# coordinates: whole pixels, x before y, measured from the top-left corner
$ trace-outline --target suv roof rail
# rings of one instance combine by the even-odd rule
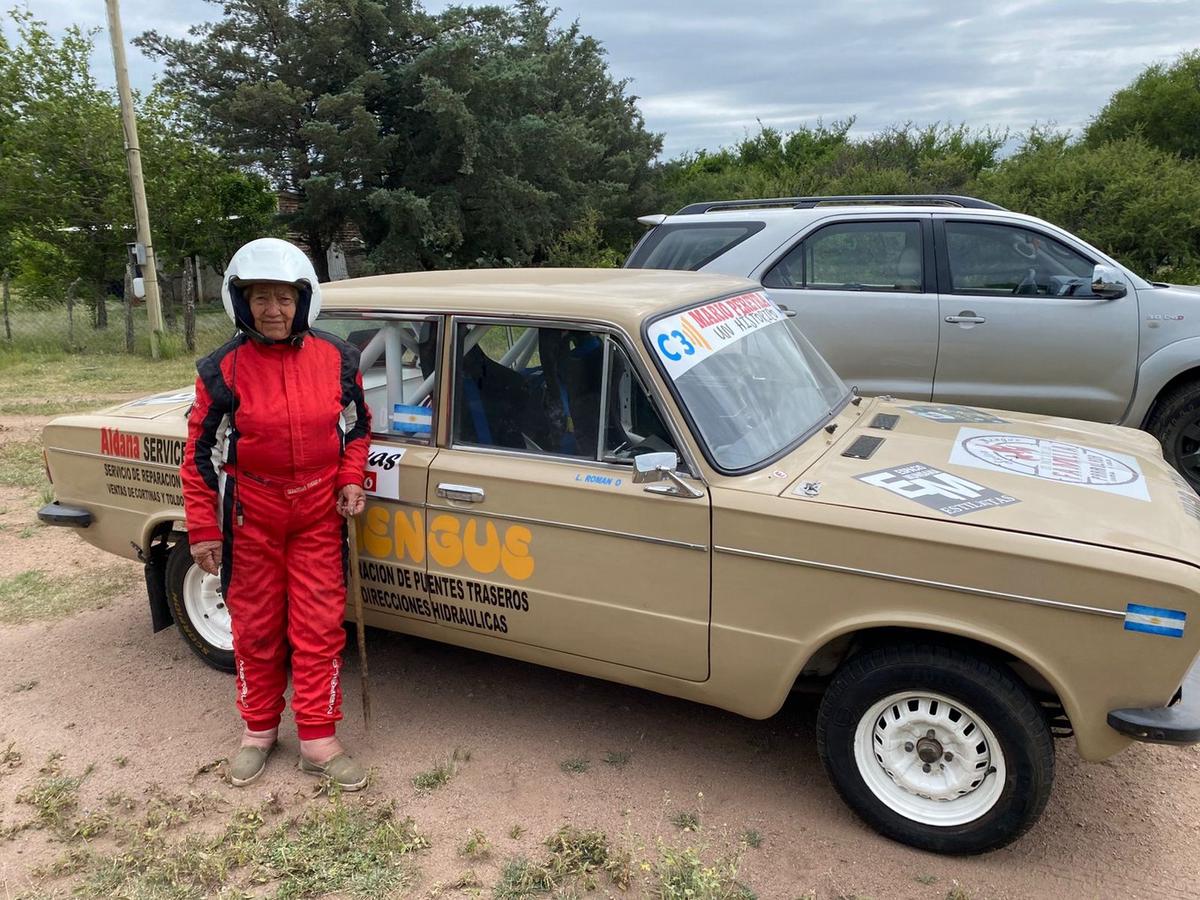
[[[808,209],[825,204],[904,205],[939,205],[978,209],[1005,210],[1002,206],[980,199],[961,195],[939,194],[913,194],[909,195],[842,195],[772,198],[722,201],[709,201],[690,204],[677,211],[675,215],[701,214],[714,211],[777,207]]]

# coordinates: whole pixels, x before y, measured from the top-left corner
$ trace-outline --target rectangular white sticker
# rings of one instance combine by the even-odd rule
[[[372,443],[369,450],[364,486],[366,493],[372,496],[395,500],[399,500],[399,464],[405,453],[405,449],[390,444]]]
[[[964,427],[959,429],[949,460],[953,464],[1012,474],[1091,489],[1146,501],[1150,500],[1144,475],[1136,458],[1126,454],[1053,439],[1006,433]]]
[[[649,329],[650,343],[672,379],[676,379],[720,350],[767,326],[783,319],[783,313],[761,292],[751,292],[710,303],[656,321]]]

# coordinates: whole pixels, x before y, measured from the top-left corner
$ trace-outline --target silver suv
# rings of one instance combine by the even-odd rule
[[[1200,290],[1148,282],[1106,254],[1050,223],[975,198],[946,195],[791,198],[695,203],[671,215],[646,216],[638,220],[652,227],[633,249],[625,266],[746,275],[761,282],[775,301],[789,310],[840,376],[866,394],[886,394],[946,404],[965,403],[1145,428],[1161,440],[1165,456],[1195,488],[1200,488]]]

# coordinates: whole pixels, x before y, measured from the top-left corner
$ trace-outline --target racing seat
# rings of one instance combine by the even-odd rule
[[[456,406],[456,436],[463,441],[491,446],[525,449],[521,428],[521,422],[526,396],[524,381],[520,374],[492,360],[476,344],[463,357]]]
[[[544,328],[539,331],[539,353],[542,364],[542,379],[540,403],[541,446],[547,451],[572,456],[594,457],[597,450],[601,385],[603,374],[603,344],[599,337],[587,332]]]

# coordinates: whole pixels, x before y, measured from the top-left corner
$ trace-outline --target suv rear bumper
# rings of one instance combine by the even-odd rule
[[[1108,725],[1122,734],[1141,742],[1178,745],[1200,743],[1200,658],[1187,673],[1181,688],[1182,695],[1176,704],[1167,707],[1129,708],[1110,711],[1107,717]]]
[[[62,505],[56,501],[42,507],[37,514],[40,521],[48,525],[54,525],[86,528],[92,523],[92,514],[88,510],[77,507]]]

